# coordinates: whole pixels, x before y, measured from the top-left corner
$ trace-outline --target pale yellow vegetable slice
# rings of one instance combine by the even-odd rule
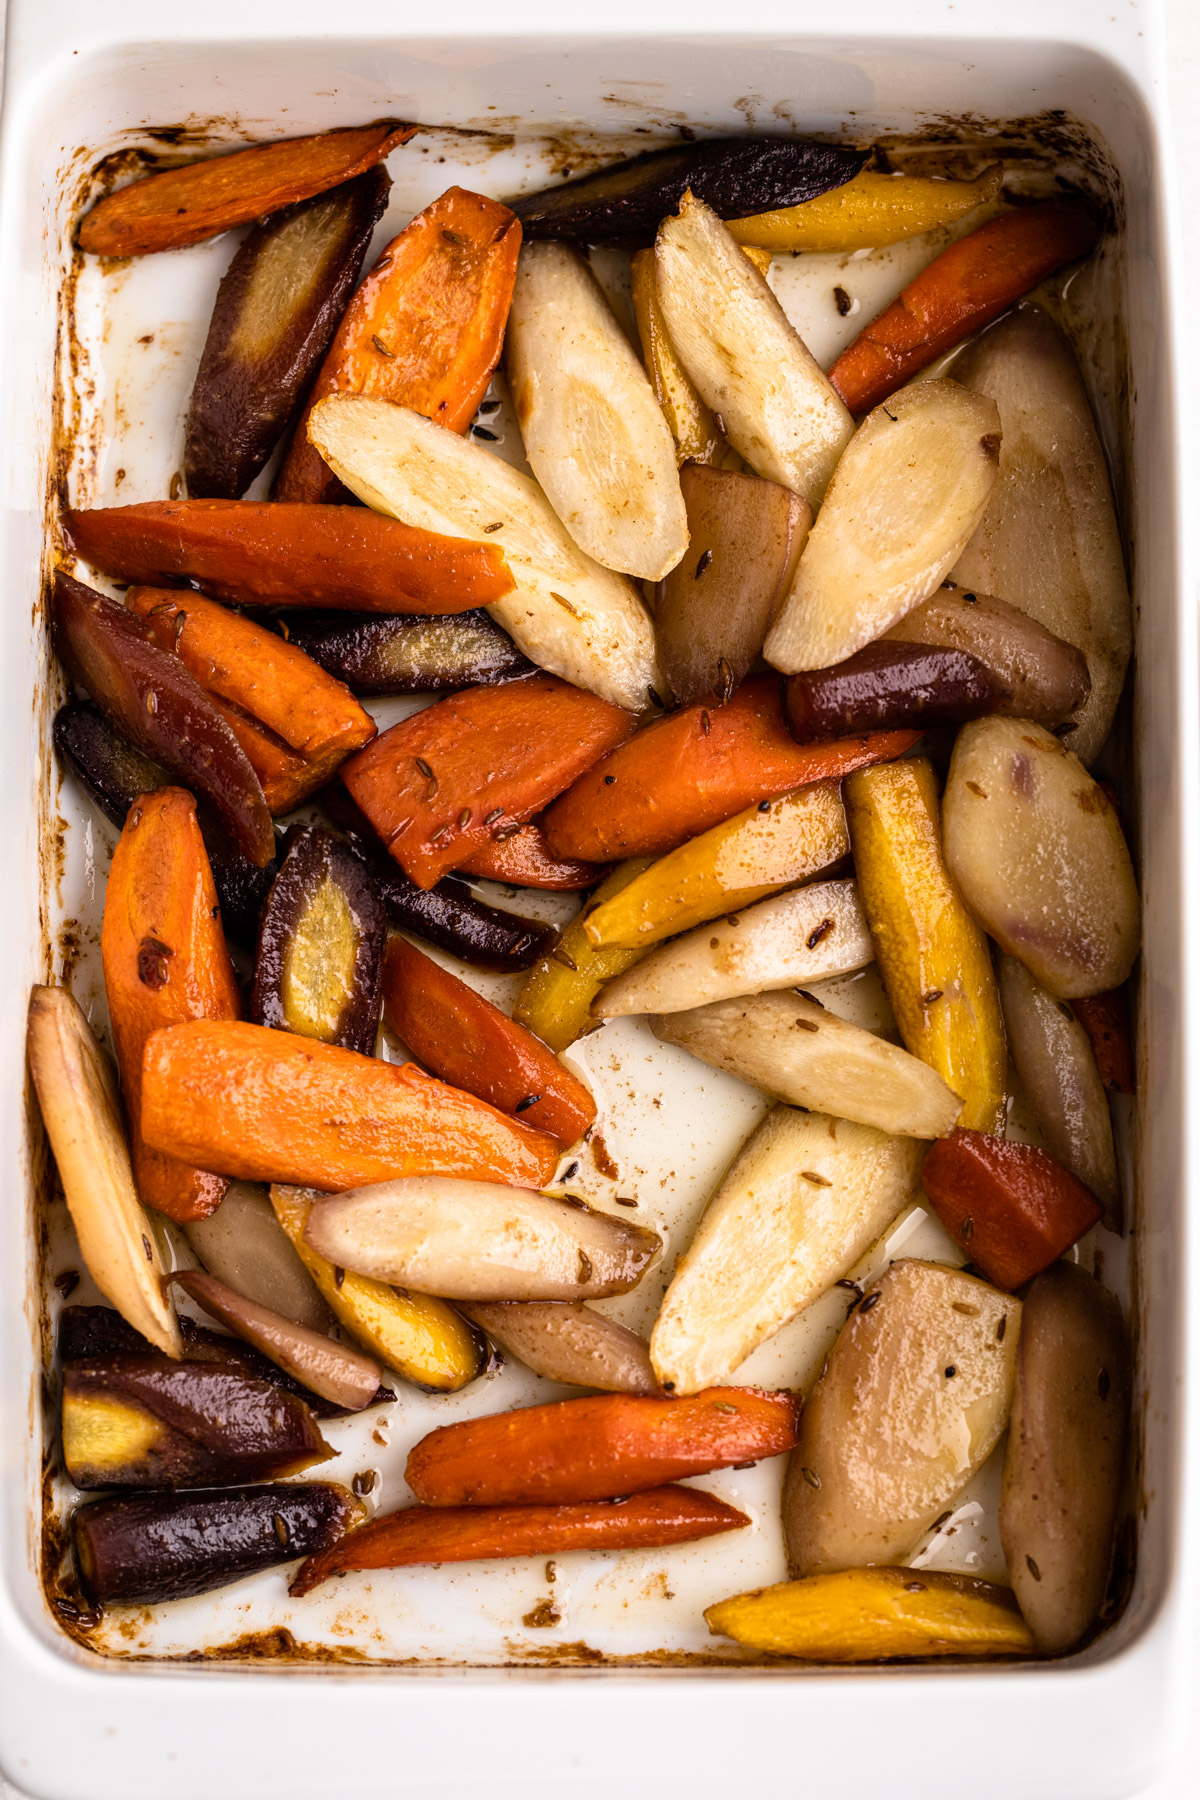
[[[604,984],[637,962],[646,952],[641,948],[596,948],[586,934],[585,921],[590,912],[616,895],[654,864],[652,858],[636,858],[619,865],[595,891],[581,913],[566,926],[553,950],[533,967],[513,1007],[513,1019],[527,1027],[559,1054],[599,1023],[589,1010]]]
[[[762,807],[751,807],[659,859],[619,893],[585,913],[584,929],[590,942],[598,948],[641,948],[746,906],[782,888],[794,886],[830,867],[848,852],[849,844],[838,784],[821,781]]]
[[[654,1395],[660,1391],[651,1365],[646,1341],[616,1321],[579,1302],[462,1302],[458,1308],[504,1350],[547,1379],[602,1391]]]
[[[658,297],[670,339],[686,372],[733,446],[756,473],[793,489],[816,507],[854,430],[850,413],[787,318],[763,276],[750,263],[725,226],[704,203],[687,194],[677,214],[665,220],[658,233],[656,252]]]
[[[333,1316],[272,1209],[265,1186],[237,1181],[231,1183],[218,1209],[206,1219],[189,1222],[181,1228],[204,1269],[241,1294],[313,1330],[326,1332],[333,1322]]]
[[[925,1146],[909,1137],[894,1136],[842,1119],[779,1106],[757,1127],[711,1198],[686,1256],[679,1258],[651,1336],[650,1357],[663,1388],[685,1395],[723,1382],[762,1342],[849,1271],[904,1207],[918,1182]]]
[[[608,569],[649,580],[661,579],[679,562],[688,545],[688,524],[676,469],[674,439],[645,372],[586,264],[574,249],[558,242],[536,242],[522,246],[505,337],[505,359],[513,400],[531,469],[562,523],[580,549]]]
[[[866,171],[839,187],[800,204],[728,222],[729,232],[743,246],[761,246],[773,252],[843,252],[884,247],[956,222],[978,207],[992,205],[999,200],[1003,173],[1002,164],[989,165],[975,180],[950,180]]]
[[[423,529],[503,548],[516,584],[514,591],[487,609],[539,666],[624,708],[642,710],[659,679],[651,620],[630,580],[596,564],[576,546],[536,483],[488,451],[412,411],[362,395],[335,394],[319,402],[308,418],[308,437],[343,482],[370,507]]]
[[[655,1016],[650,1023],[656,1036],[756,1086],[779,1100],[914,1138],[931,1139],[950,1134],[962,1110],[962,1101],[929,1066],[909,1053],[798,994],[773,992],[718,1002],[689,1011]]]
[[[760,903],[730,917],[692,931],[651,952],[635,966],[609,983],[592,1005],[593,1015],[601,1019],[640,1013],[675,1013],[724,999],[805,985],[863,968],[874,959],[874,951],[854,881],[814,883]]]
[[[849,1664],[922,1657],[1029,1655],[1035,1643],[1009,1590],[964,1576],[903,1568],[871,1567],[814,1576],[732,1597],[706,1608],[705,1617],[713,1634],[728,1636],[752,1650],[809,1661]]]
[[[1012,1401],[1021,1302],[962,1271],[926,1262],[903,1260],[893,1263],[852,1312],[802,1415],[799,1438],[790,1458],[783,1496],[783,1521],[790,1573],[797,1576],[902,1560],[912,1553],[925,1530],[992,1452],[1007,1422]]]
[[[77,1002],[66,989],[35,985],[31,992],[27,1025],[27,1049],[31,1074],[84,1265],[101,1293],[133,1328],[169,1357],[181,1357],[182,1345],[174,1309],[163,1290],[164,1273],[153,1225],[137,1194],[112,1070]]]
[[[1067,743],[1086,765],[1092,763],[1111,727],[1132,646],[1132,616],[1121,543],[1104,455],[1075,358],[1065,336],[1039,308],[1025,305],[980,336],[954,364],[954,377],[996,402],[1003,432],[997,485],[980,526],[960,556],[952,573],[963,587],[1000,595],[1085,654],[1091,678],[1091,691],[1075,715],[1077,726]]]
[[[631,292],[645,368],[655,395],[675,441],[677,464],[691,462],[721,466],[728,447],[712,413],[704,404],[678,358],[668,335],[657,295],[654,249],[637,250],[631,260]]]
[[[845,451],[802,554],[794,585],[764,643],[765,657],[787,674],[837,664],[876,639],[935,591],[980,522],[996,483],[1001,423],[994,403],[948,379],[932,379],[911,384],[869,412]]]
[[[1117,816],[1104,791],[1058,738],[1032,722],[993,718],[974,721],[959,731],[943,803],[946,863],[969,908],[993,938],[1059,999],[1091,996],[1119,986],[1128,976],[1140,945],[1140,909],[1133,866]]]

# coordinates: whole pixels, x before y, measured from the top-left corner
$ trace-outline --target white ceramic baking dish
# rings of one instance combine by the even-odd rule
[[[0,1015],[0,1128],[7,1200],[0,1224],[0,1767],[26,1791],[63,1800],[257,1799],[466,1792],[717,1796],[771,1783],[824,1795],[854,1782],[886,1795],[1104,1799],[1139,1791],[1171,1748],[1185,1676],[1179,1625],[1193,1592],[1181,1519],[1189,1441],[1185,1295],[1198,1277],[1185,1229],[1192,989],[1184,926],[1195,835],[1196,659],[1177,513],[1180,450],[1174,412],[1173,313],[1155,40],[1143,11],[1103,21],[1089,2],[1007,6],[1001,23],[987,0],[909,7],[901,30],[881,0],[861,0],[840,37],[804,31],[788,5],[755,2],[731,21],[713,9],[608,5],[602,30],[573,35],[549,6],[517,0],[499,23],[476,3],[431,20],[370,0],[336,21],[312,0],[208,0],[201,17],[175,0],[10,0],[0,188],[0,525],[7,596],[0,617],[0,708],[5,756],[0,822],[9,865],[0,914],[11,963]],[[57,792],[45,769],[53,697],[39,607],[48,499],[61,472],[51,425],[70,204],[85,170],[155,126],[188,124],[211,143],[312,130],[387,114],[528,136],[667,132],[679,121],[710,129],[809,130],[859,139],[926,129],[940,118],[989,124],[1057,113],[1103,148],[1119,218],[1119,305],[1111,436],[1132,535],[1139,644],[1136,726],[1142,870],[1147,901],[1139,1228],[1134,1273],[1139,1341],[1140,1487],[1136,1583],[1122,1620],[1082,1655],[1052,1667],[836,1672],[726,1667],[476,1667],[468,1645],[433,1669],[419,1657],[389,1669],[281,1661],[199,1666],[151,1660],[94,1657],[65,1637],[44,1602],[40,1571],[41,1466],[39,1245],[22,1070],[26,986],[81,955],[59,926],[88,879],[78,814],[66,873],[57,865]],[[166,275],[157,316],[176,324]],[[336,1644],[336,1618],[316,1638]]]

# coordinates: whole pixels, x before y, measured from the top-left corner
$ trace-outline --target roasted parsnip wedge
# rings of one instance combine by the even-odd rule
[[[933,595],[892,627],[879,642],[900,642],[948,647],[966,652],[986,665],[1007,694],[990,709],[1002,715],[1035,720],[1050,727],[1064,720],[1085,701],[1091,686],[1087,663],[1081,652],[1025,613],[1004,601],[945,582]]]
[[[720,464],[727,453],[727,445],[712,413],[704,404],[680,362],[669,337],[658,298],[653,248],[636,251],[631,260],[631,295],[645,367],[656,398],[675,440],[676,460],[681,464],[691,460],[701,464]]]
[[[804,985],[863,968],[874,959],[874,950],[853,880],[813,884],[761,902],[743,912],[695,930],[651,952],[633,968],[611,980],[592,1004],[592,1014],[599,1019],[642,1013],[674,1014],[721,1000]]]
[[[1059,1260],[1031,1285],[1024,1307],[1010,1436],[1005,1461],[1000,1516],[1001,1540],[1020,1607],[1042,1651],[1062,1652],[1076,1644],[1093,1622],[1103,1601],[1110,1565],[1122,1477],[1131,1385],[1128,1342],[1117,1299],[1079,1267]]]
[[[586,913],[583,927],[590,942],[599,949],[645,947],[817,875],[848,854],[849,843],[837,782],[818,782],[785,797],[747,809],[655,862],[626,887]]]
[[[659,229],[655,255],[659,301],[672,344],[703,401],[719,417],[729,441],[756,473],[793,489],[815,507],[820,502],[840,456],[853,434],[852,416],[789,321],[767,283],[710,208],[690,194],[684,197],[677,215],[666,219]]]
[[[775,1099],[913,1138],[928,1139],[948,1135],[962,1110],[962,1102],[933,1069],[906,1051],[826,1010],[817,1002],[791,992],[758,994],[652,1018],[654,1035],[758,1087]]]
[[[944,1506],[991,1454],[1007,1422],[1012,1399],[1021,1303],[957,1269],[905,1259],[892,1264],[851,1313],[802,1416],[799,1440],[789,1462],[782,1503],[789,1572],[800,1577],[908,1556]]]
[[[522,247],[505,340],[506,369],[530,467],[561,521],[579,548],[606,568],[644,579],[659,580],[678,563],[688,545],[688,522],[676,472],[674,440],[645,372],[581,255],[561,243],[532,243]]]
[[[444,1301],[419,1293],[402,1292],[328,1261],[307,1244],[305,1228],[317,1196],[311,1191],[277,1184],[270,1189],[270,1202],[277,1218],[321,1294],[341,1324],[366,1350],[403,1378],[430,1391],[456,1392],[475,1378],[483,1364],[483,1348],[468,1324]]]
[[[618,1323],[580,1302],[461,1302],[458,1308],[502,1349],[546,1379],[605,1391],[654,1396],[659,1390],[645,1340]]]
[[[383,1183],[319,1199],[307,1221],[304,1238],[308,1247],[337,1265],[375,1279],[467,1301],[593,1299],[625,1292],[637,1284],[662,1242],[653,1232],[576,1203],[488,1182],[462,1181],[432,1176]]]
[[[874,409],[860,426],[841,459],[818,520],[803,551],[795,582],[763,647],[768,660],[786,673],[835,665],[876,638],[934,592],[967,543],[984,514],[996,482],[1001,422],[994,403],[948,379],[916,382]]]
[[[1035,1645],[1010,1590],[967,1577],[923,1569],[869,1567],[818,1575],[732,1597],[707,1608],[704,1615],[713,1634],[731,1637],[749,1649],[803,1660],[846,1664],[926,1657],[1028,1655]]]
[[[185,1236],[204,1269],[238,1293],[314,1331],[328,1331],[334,1318],[272,1209],[265,1187],[238,1181],[230,1183],[219,1209],[207,1218],[190,1222],[184,1228]]]
[[[892,1136],[846,1120],[779,1106],[757,1127],[710,1200],[697,1232],[667,1291],[651,1336],[650,1353],[655,1373],[666,1391],[688,1394],[725,1380],[764,1340],[844,1275],[889,1225],[916,1188],[924,1146],[909,1137]]]
[[[966,589],[1000,595],[1085,654],[1091,679],[1091,690],[1075,714],[1076,728],[1067,742],[1083,763],[1091,764],[1110,730],[1132,645],[1131,609],[1121,544],[1104,455],[1075,358],[1063,333],[1039,308],[1025,304],[977,339],[954,364],[954,377],[997,404],[1003,433],[997,484],[983,520],[953,567],[954,579]]]
[[[1010,1052],[1028,1102],[1054,1156],[1093,1193],[1103,1206],[1106,1224],[1113,1230],[1121,1230],[1121,1195],[1108,1102],[1089,1037],[1070,1005],[1058,1000],[1015,959],[1003,954],[999,960],[999,986]]]
[[[605,983],[632,967],[645,953],[641,948],[596,948],[588,936],[584,924],[591,911],[613,899],[654,864],[651,858],[635,858],[620,865],[602,882],[580,914],[568,925],[554,946],[532,969],[514,1005],[512,1016],[560,1054],[587,1031],[594,1029],[597,1022],[590,1009]]]
[[[992,206],[999,200],[1003,171],[1001,163],[992,164],[973,180],[947,180],[892,173],[863,172],[830,191],[797,205],[730,220],[728,230],[742,246],[760,246],[775,252],[847,252],[890,245],[957,222],[980,207]]]
[[[990,1132],[1001,1128],[1008,1068],[1002,1016],[986,938],[964,907],[942,858],[935,777],[925,760],[908,760],[859,771],[846,780],[844,792],[861,898],[873,939],[879,967],[905,1046],[937,1072],[964,1103],[959,1125]]]
[[[536,484],[489,452],[409,410],[359,395],[334,395],[318,403],[309,418],[309,438],[343,482],[370,507],[411,524],[502,548],[516,586],[510,595],[487,608],[526,655],[544,669],[632,711],[642,709],[660,677],[656,664],[651,622],[631,582],[591,561],[573,542]]]
[[[947,867],[973,914],[1009,955],[1019,960],[1059,999],[1096,995],[1118,986],[1127,979],[1140,945],[1140,908],[1133,866],[1117,815],[1103,790],[1057,737],[1033,723],[995,718],[965,725],[956,742],[944,798],[944,842]]]
[[[162,1352],[177,1359],[183,1351],[174,1309],[162,1293],[163,1270],[152,1226],[134,1187],[129,1150],[120,1121],[115,1078],[78,1004],[65,989],[34,986],[29,1004],[27,1046],[31,1074],[83,1260],[96,1286],[129,1323]]]

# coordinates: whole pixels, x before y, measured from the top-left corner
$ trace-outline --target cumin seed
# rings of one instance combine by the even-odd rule
[[[372,341],[375,347],[380,354],[389,359],[394,359],[396,353],[385,344],[378,334],[372,334]]]
[[[815,1490],[820,1490],[822,1486],[821,1479],[814,1470],[806,1466],[802,1466],[800,1472],[804,1480]]]

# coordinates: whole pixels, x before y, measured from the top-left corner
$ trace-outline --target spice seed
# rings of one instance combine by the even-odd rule
[[[519,1114],[527,1110],[542,1099],[541,1094],[532,1094],[525,1097],[518,1102],[514,1108],[514,1113]]]
[[[870,1311],[873,1307],[877,1305],[881,1297],[879,1293],[875,1293],[867,1296],[861,1303],[860,1312],[864,1314]]]
[[[801,1474],[805,1481],[815,1490],[820,1490],[822,1485],[821,1480],[814,1470],[804,1465],[801,1469]]]
[[[1040,1570],[1036,1562],[1033,1557],[1027,1554],[1025,1558],[1028,1569],[1034,1580],[1040,1582],[1042,1578]]]

